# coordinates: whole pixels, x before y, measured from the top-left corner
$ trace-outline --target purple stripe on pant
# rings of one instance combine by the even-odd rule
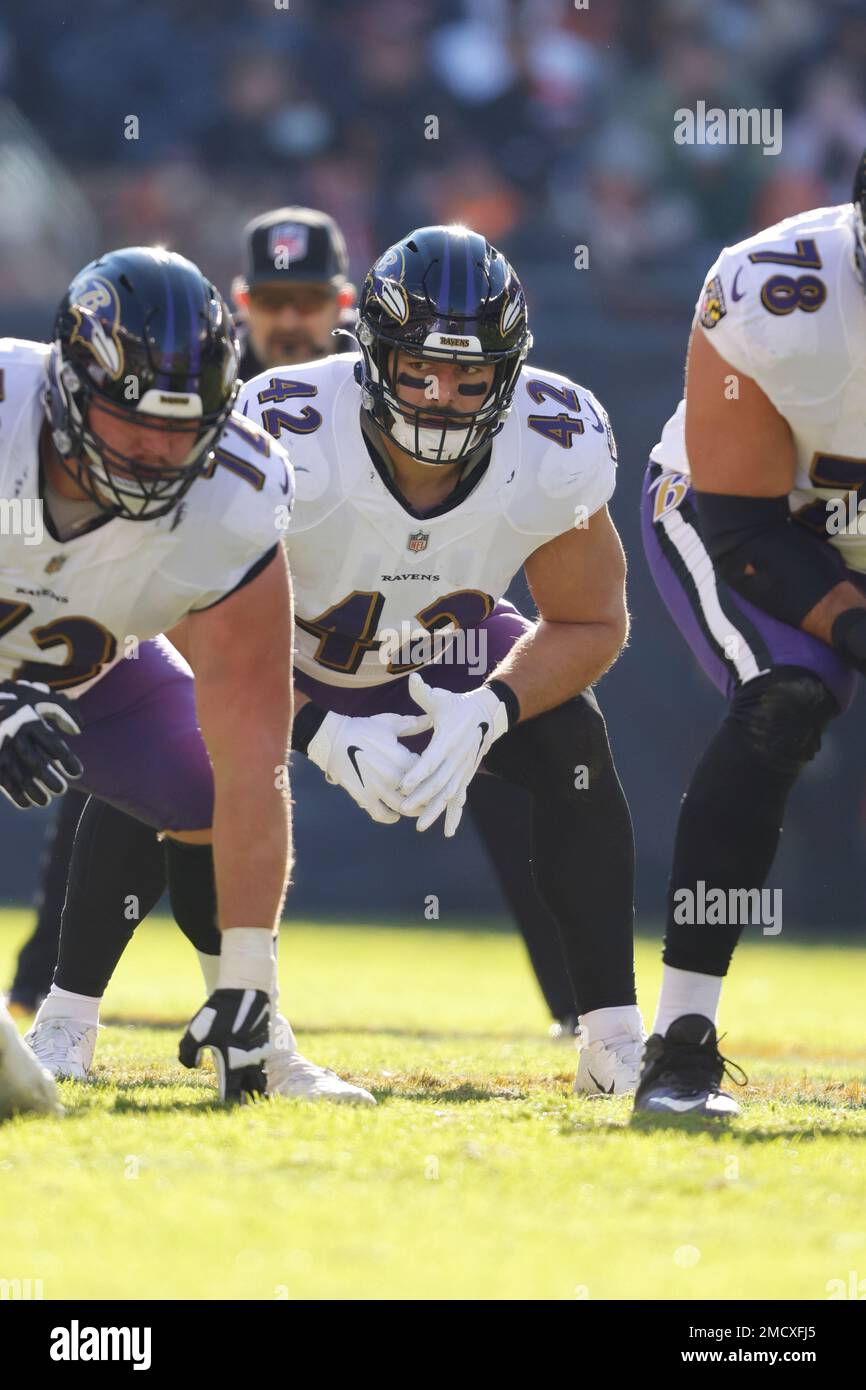
[[[709,636],[702,621],[698,596],[685,580],[682,561],[675,562],[676,547],[664,524],[672,513],[694,510],[694,493],[680,476],[662,471],[659,465],[651,462],[647,471],[641,505],[642,536],[647,560],[661,598],[697,660],[720,692],[730,697],[742,680],[733,662],[725,658],[722,647]],[[723,608],[733,624],[740,622],[747,641],[750,631],[756,636],[759,650],[755,652],[761,671],[789,665],[810,670],[820,678],[835,697],[843,713],[849,706],[856,688],[856,675],[826,643],[774,618],[721,585]],[[668,488],[668,499],[659,499],[660,518],[654,519],[659,487]],[[863,589],[864,576],[851,571],[850,579]],[[687,520],[692,531],[699,535],[696,516]]]

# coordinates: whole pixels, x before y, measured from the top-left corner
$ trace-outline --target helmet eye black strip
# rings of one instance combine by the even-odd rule
[[[471,396],[486,395],[491,386],[482,382],[476,383],[462,382],[458,384],[458,393],[462,395]]]
[[[397,376],[395,384],[407,386],[412,389],[426,390],[431,379],[436,380],[436,373],[432,372],[424,377],[415,377],[405,370]],[[459,382],[457,389],[459,394],[466,396],[485,396],[491,388],[492,383],[478,382]],[[430,398],[434,401],[438,398],[434,395]]]

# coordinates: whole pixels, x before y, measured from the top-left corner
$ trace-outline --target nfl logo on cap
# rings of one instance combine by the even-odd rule
[[[281,254],[291,262],[301,260],[306,256],[309,242],[309,228],[305,225],[294,223],[283,223],[272,227],[269,231],[269,252],[272,259]]]

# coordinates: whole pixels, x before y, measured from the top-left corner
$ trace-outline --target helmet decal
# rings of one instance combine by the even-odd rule
[[[402,286],[391,279],[379,280],[377,295],[384,308],[400,325],[404,325],[408,322],[409,314],[409,306],[406,294]]]
[[[500,322],[500,331],[503,337],[507,337],[526,314],[525,305],[525,299],[522,289],[518,289],[515,295],[504,302]]]
[[[112,380],[117,380],[123,374],[124,354],[117,333],[120,317],[120,306],[116,288],[100,276],[90,275],[85,279],[83,289],[76,292],[74,302],[69,305],[75,322],[70,337],[70,343],[80,342],[88,348],[100,366]]]
[[[392,267],[400,265],[400,270],[396,278],[402,282],[405,274],[405,256],[401,247],[394,246],[388,249],[375,264],[373,268],[375,274],[382,276],[392,272]]]

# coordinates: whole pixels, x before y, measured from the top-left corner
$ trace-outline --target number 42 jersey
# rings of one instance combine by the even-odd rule
[[[547,541],[587,521],[612,496],[615,480],[615,445],[605,411],[591,393],[554,373],[523,368],[509,417],[492,442],[490,461],[472,490],[430,515],[414,514],[387,483],[371,459],[361,427],[361,394],[355,371],[358,354],[341,354],[313,363],[264,372],[244,385],[237,407],[288,446],[296,481],[296,499],[286,538],[294,588],[297,668],[320,681],[340,686],[373,686],[389,681],[445,653],[458,630],[478,627],[489,615],[528,556]]]
[[[853,494],[855,518],[858,495],[866,497],[866,293],[855,262],[854,205],[846,204],[793,216],[732,247],[725,248],[710,270],[696,309],[694,331],[702,333],[733,370],[752,378],[787,422],[794,441],[797,469],[789,499],[792,515],[835,545],[850,568],[866,572],[866,515],[852,525],[841,522],[837,501]],[[691,474],[684,441],[685,402],[681,402],[650,456],[666,470],[686,476]],[[660,486],[657,507],[670,494]]]

